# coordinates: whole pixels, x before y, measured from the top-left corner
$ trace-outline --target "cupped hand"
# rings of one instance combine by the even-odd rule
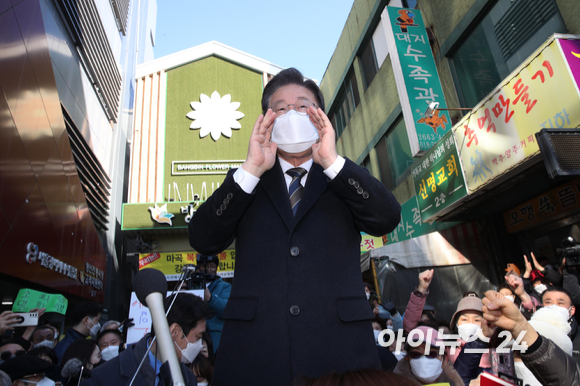
[[[336,148],[335,132],[330,121],[322,109],[310,106],[307,112],[311,121],[315,126],[319,134],[319,139],[316,143],[312,145],[312,153],[313,161],[323,167],[323,169],[327,169],[334,164],[338,156]]]
[[[245,161],[242,165],[243,170],[259,178],[263,173],[273,167],[276,158],[277,144],[270,141],[274,122],[276,118],[276,114],[269,108],[265,116],[262,113],[258,118],[253,128],[250,138],[247,157]]]
[[[18,323],[19,317],[19,315],[10,311],[5,311],[0,314],[0,334],[3,335],[6,330],[14,330],[14,324]]]

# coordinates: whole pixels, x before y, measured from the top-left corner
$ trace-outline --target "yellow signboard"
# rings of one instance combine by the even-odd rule
[[[184,265],[196,265],[199,253],[195,252],[171,252],[167,253],[152,253],[139,255],[139,269],[150,268],[157,269],[164,273],[168,281],[174,281],[180,278]],[[217,274],[222,277],[233,277],[235,264],[235,250],[227,250],[219,254],[218,253],[219,263]]]
[[[472,193],[523,162],[540,151],[534,134],[544,128],[573,128],[580,125],[580,97],[573,78],[572,78],[558,38],[552,38],[542,46],[491,93],[485,100],[481,102],[453,128],[462,162],[469,193]]]
[[[383,246],[383,239],[381,236],[377,237],[366,234],[361,232],[361,240],[360,249],[361,253],[364,253],[369,251],[370,250],[378,248]]]

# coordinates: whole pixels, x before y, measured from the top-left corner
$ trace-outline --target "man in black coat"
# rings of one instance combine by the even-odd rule
[[[213,255],[225,250],[236,239],[236,270],[230,298],[222,317],[225,321],[212,385],[288,385],[298,376],[318,377],[332,372],[380,367],[370,320],[373,316],[364,293],[360,265],[360,231],[379,236],[393,231],[400,219],[400,206],[390,192],[365,169],[336,154],[335,131],[324,112],[324,100],[316,84],[292,68],[279,73],[265,87],[262,99],[263,113],[254,125],[246,160],[241,167],[227,176],[223,183],[198,210],[189,224],[191,246],[202,254]]]

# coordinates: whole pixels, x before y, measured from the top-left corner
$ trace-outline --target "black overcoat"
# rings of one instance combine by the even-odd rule
[[[235,275],[230,298],[223,314],[224,324],[212,385],[290,385],[293,379],[303,375],[317,377],[335,371],[380,367],[370,321],[372,313],[364,293],[360,265],[360,231],[377,236],[387,234],[399,224],[400,206],[392,194],[365,169],[346,159],[344,167],[331,182],[320,165],[312,164],[295,218],[292,214],[287,188],[278,159],[273,168],[264,173],[252,194],[246,194],[235,182],[230,172],[223,183],[198,210],[189,224],[190,245],[202,254],[213,255],[225,250],[235,238],[236,256]]]

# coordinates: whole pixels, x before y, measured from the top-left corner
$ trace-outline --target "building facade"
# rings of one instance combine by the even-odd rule
[[[391,189],[403,207],[401,224],[394,232],[384,237],[383,247],[373,251],[382,294],[404,309],[420,269],[436,267],[430,298],[437,302],[442,318],[450,318],[461,295],[471,289],[479,293],[502,283],[507,262],[523,267],[523,255],[531,252],[552,264],[558,265],[556,250],[565,236],[580,238],[578,210],[579,187],[575,179],[550,179],[534,134],[544,128],[574,128],[580,125],[578,92],[574,56],[566,53],[578,45],[577,37],[557,34],[580,34],[579,12],[570,1],[512,1],[504,0],[444,1],[360,1],[356,0],[320,85],[327,102],[327,113],[336,129],[339,152],[365,167]]]
[[[120,230],[122,202],[126,193],[127,150],[132,128],[134,77],[135,65],[141,61],[152,60],[156,17],[156,0],[118,1],[21,0],[0,2],[2,72],[0,76],[2,123],[3,158],[0,183],[2,216],[1,245],[3,263],[1,271],[3,308],[11,308],[20,288],[28,288],[47,293],[61,292],[69,299],[69,307],[81,300],[94,301],[108,306],[109,317],[123,317],[118,284],[124,273],[124,240]],[[48,314],[53,321],[64,321],[63,316]],[[145,33],[149,39],[139,39]]]

